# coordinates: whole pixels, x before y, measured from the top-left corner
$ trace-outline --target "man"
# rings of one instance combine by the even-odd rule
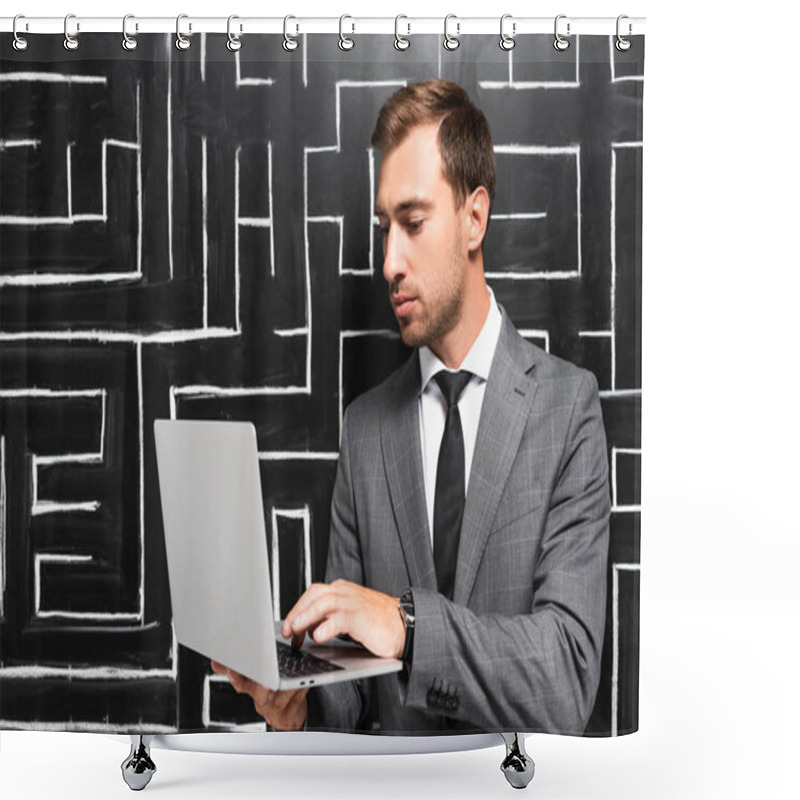
[[[382,153],[376,212],[383,233],[384,275],[403,341],[417,349],[412,358],[385,382],[351,403],[345,416],[335,488],[326,583],[310,586],[287,616],[282,633],[300,642],[307,633],[320,644],[344,632],[378,655],[404,658],[404,671],[361,685],[354,682],[294,692],[273,692],[221,666],[237,691],[251,694],[258,711],[276,729],[315,727],[356,731],[369,712],[387,734],[479,730],[582,732],[592,709],[598,683],[605,615],[609,506],[606,448],[596,382],[591,374],[547,354],[521,338],[485,283],[482,248],[495,188],[493,145],[486,119],[457,84],[435,79],[397,91],[380,112],[372,142]],[[465,378],[441,378],[439,373],[459,370]]]

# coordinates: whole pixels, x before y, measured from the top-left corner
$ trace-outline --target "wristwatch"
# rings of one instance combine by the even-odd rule
[[[405,626],[405,639],[402,657],[402,661],[406,666],[410,666],[413,650],[413,644],[415,621],[415,610],[413,596],[411,589],[409,587],[401,596],[399,602],[399,610]]]

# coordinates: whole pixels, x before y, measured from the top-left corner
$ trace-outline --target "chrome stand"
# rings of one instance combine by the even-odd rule
[[[521,734],[513,733],[502,733],[506,748],[506,756],[500,767],[510,785],[517,789],[524,789],[534,777],[535,765],[532,759],[527,755],[524,745],[524,738]]]
[[[150,745],[154,737],[153,735],[137,735],[131,734],[131,751],[121,765],[123,779],[132,790],[139,791],[147,786],[155,773],[157,768],[150,755]],[[535,764],[525,750],[523,735],[515,733],[501,733],[506,746],[506,756],[500,767],[510,785],[517,789],[524,789],[534,777]]]
[[[149,783],[157,768],[150,756],[150,744],[154,735],[138,735],[130,734],[131,750],[129,755],[121,765],[123,779],[132,790],[137,791],[144,789]]]

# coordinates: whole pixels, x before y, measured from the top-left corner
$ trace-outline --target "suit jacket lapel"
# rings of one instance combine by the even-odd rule
[[[492,523],[512,465],[518,450],[537,386],[532,377],[536,351],[521,338],[504,313],[503,325],[487,383],[481,413],[468,487],[461,533],[453,601],[463,605],[468,603]]]
[[[384,465],[393,510],[412,586],[436,590],[437,586],[428,521],[420,438],[419,411],[418,397],[420,386],[419,360],[416,352],[395,377],[393,393],[381,415],[381,436]]]

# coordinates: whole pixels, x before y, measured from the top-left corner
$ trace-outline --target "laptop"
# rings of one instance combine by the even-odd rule
[[[280,622],[274,616],[266,531],[255,428],[249,422],[156,420],[154,426],[159,482],[174,625],[178,642],[272,689],[293,689],[373,676],[401,670],[401,660],[376,657],[355,643],[339,640],[330,645],[315,645],[309,637],[297,652],[280,635]]]

